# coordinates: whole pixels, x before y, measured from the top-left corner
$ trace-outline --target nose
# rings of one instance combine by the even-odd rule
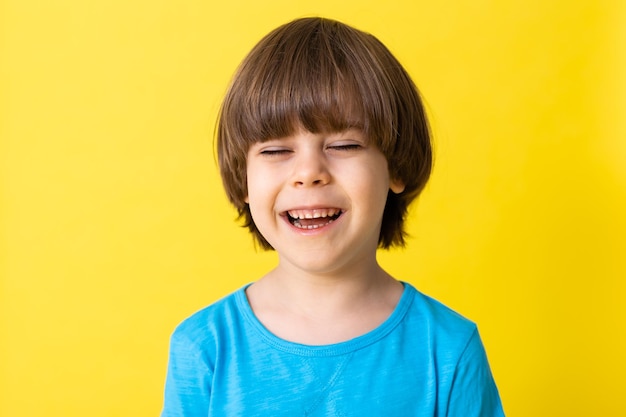
[[[327,163],[322,151],[308,150],[302,152],[294,158],[293,177],[292,182],[294,186],[299,187],[318,186],[328,184],[331,178]]]

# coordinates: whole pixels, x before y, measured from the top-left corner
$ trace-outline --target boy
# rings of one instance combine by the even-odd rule
[[[278,251],[279,264],[261,279],[189,317],[172,334],[163,416],[429,416],[488,417],[503,416],[500,400],[475,325],[385,272],[376,261],[376,249],[404,244],[403,225],[408,206],[421,192],[431,172],[431,147],[428,127],[417,89],[401,65],[376,38],[338,22],[320,18],[304,18],[281,26],[262,39],[245,59],[235,75],[220,112],[217,135],[220,169],[228,197],[261,247]]]

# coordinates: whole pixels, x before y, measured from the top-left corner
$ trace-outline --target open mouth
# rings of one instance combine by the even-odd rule
[[[290,223],[297,228],[308,230],[317,229],[328,225],[338,219],[343,214],[343,210],[336,208],[328,208],[324,209],[302,210],[290,210],[285,213]]]

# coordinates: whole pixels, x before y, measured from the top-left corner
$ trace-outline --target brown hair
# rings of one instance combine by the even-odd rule
[[[244,59],[234,76],[219,113],[216,131],[218,158],[222,179],[229,199],[262,248],[273,249],[256,227],[245,199],[247,195],[246,159],[250,145],[260,141],[289,136],[301,127],[313,133],[336,132],[358,126],[387,158],[391,178],[402,181],[406,188],[400,194],[388,193],[378,245],[383,248],[405,244],[404,222],[409,204],[419,195],[431,174],[432,154],[429,129],[423,106],[416,87],[402,66],[382,43],[373,36],[336,21],[322,18],[302,18],[278,27],[263,38]]]

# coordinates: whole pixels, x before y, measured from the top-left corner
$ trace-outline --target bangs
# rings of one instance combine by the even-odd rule
[[[385,94],[381,92],[382,68],[372,65],[371,54],[369,62],[363,59],[372,45],[364,44],[362,34],[351,33],[353,29],[327,21],[312,20],[303,22],[299,31],[271,33],[253,49],[238,71],[236,89],[239,93],[228,102],[223,109],[222,120],[228,124],[231,138],[246,149],[254,142],[290,136],[302,128],[313,133],[336,132],[354,128],[362,130],[368,139],[377,138],[377,142],[389,140],[389,126],[394,125],[384,112],[391,104],[384,102]]]
[[[365,130],[367,118],[362,103],[356,98],[360,97],[358,86],[352,75],[341,72],[339,68],[332,66],[333,62],[321,62],[313,57],[305,56],[301,58],[309,58],[306,72],[294,71],[303,66],[296,62],[278,66],[277,71],[272,73],[261,88],[260,94],[253,97],[263,101],[250,103],[250,109],[253,113],[242,126],[242,136],[256,140],[264,140],[289,136],[301,128],[313,133],[336,132],[354,128]]]

